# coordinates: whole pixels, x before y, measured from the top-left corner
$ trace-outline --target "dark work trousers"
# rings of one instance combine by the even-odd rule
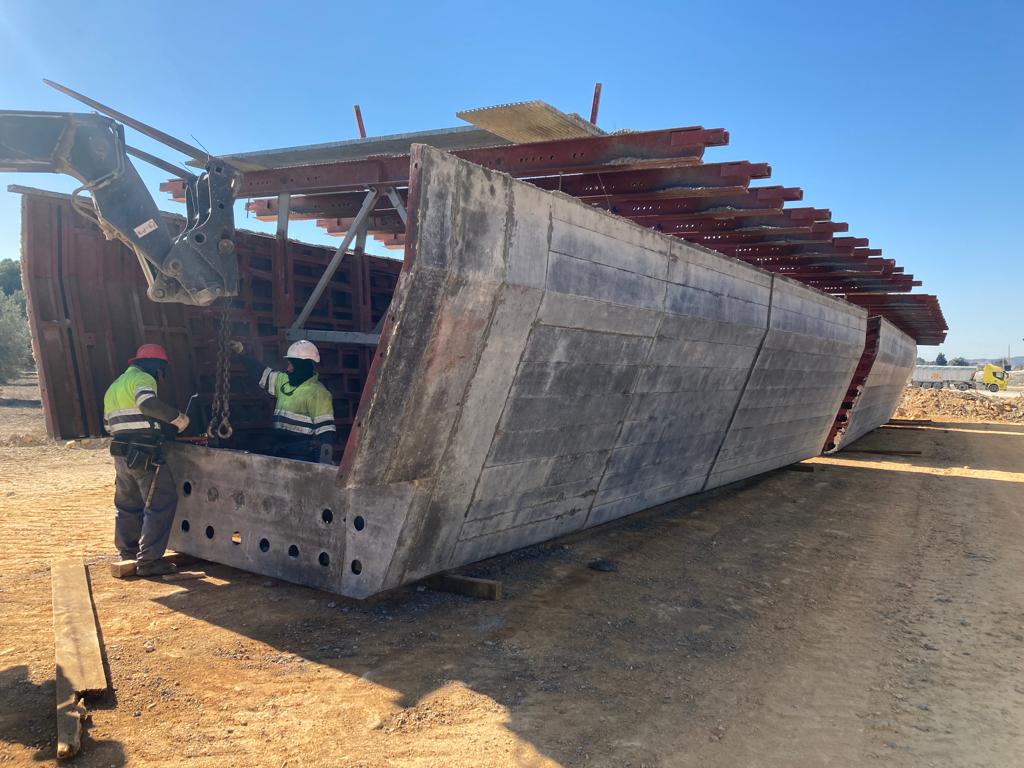
[[[123,559],[150,562],[161,558],[165,551],[173,522],[177,503],[177,489],[170,467],[166,464],[161,467],[158,475],[156,468],[146,470],[129,468],[125,458],[114,456],[116,474],[114,502],[116,508],[115,531],[115,544]],[[155,481],[156,485],[149,508],[144,506],[151,487]]]

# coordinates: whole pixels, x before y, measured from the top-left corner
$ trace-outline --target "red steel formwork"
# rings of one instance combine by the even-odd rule
[[[199,432],[207,424],[214,387],[220,309],[155,303],[146,299],[146,286],[135,256],[120,243],[106,240],[96,226],[72,210],[68,196],[14,187],[22,193],[23,271],[48,431],[52,437],[66,438],[102,435],[102,394],[141,342],[163,343],[173,361],[162,389],[169,401],[183,406],[193,392],[200,393],[190,415]],[[288,240],[281,259],[276,238],[249,232],[236,233],[242,292],[232,301],[231,334],[269,362],[280,358],[287,345],[283,330],[302,307],[332,254],[331,249]],[[370,332],[388,309],[402,264],[396,260],[350,254],[336,273],[329,288],[312,312],[309,329]],[[332,394],[339,435],[339,450],[351,428],[365,382],[371,354],[364,345],[323,345],[320,374]],[[259,447],[252,442],[266,431],[272,409],[271,401],[235,367],[231,376],[231,420],[236,430],[235,447]]]
[[[448,149],[449,153],[527,181],[545,190],[561,192],[655,230],[698,244],[745,262],[797,280],[830,294],[844,296],[893,322],[922,344],[939,344],[945,337],[946,325],[934,296],[923,294],[895,298],[921,284],[893,260],[881,257],[881,249],[871,248],[867,239],[843,235],[850,227],[844,222],[832,222],[829,209],[784,206],[803,198],[802,189],[777,186],[750,187],[752,181],[771,177],[770,165],[743,161],[703,163],[705,149],[728,144],[728,132],[699,126],[498,146]],[[289,217],[315,220],[331,234],[343,235],[353,226],[367,187],[386,184],[404,190],[408,187],[409,154],[392,154],[331,161],[319,154],[315,163],[305,163],[306,149],[269,151],[281,166],[246,171],[238,195],[252,197],[247,208],[262,220],[278,217],[278,194],[289,194]],[[391,201],[382,197],[369,217],[368,232],[390,248],[402,248],[406,241],[405,224]],[[163,187],[179,198],[182,184],[173,180]]]

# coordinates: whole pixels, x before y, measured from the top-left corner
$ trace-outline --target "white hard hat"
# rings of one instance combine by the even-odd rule
[[[318,349],[312,342],[305,340],[299,340],[290,345],[286,353],[285,358],[306,359],[319,363],[320,357]]]

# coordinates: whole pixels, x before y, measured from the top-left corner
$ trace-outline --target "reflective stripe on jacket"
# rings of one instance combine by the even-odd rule
[[[276,371],[266,367],[260,379],[259,386],[277,399],[273,419],[273,428],[298,435],[311,437],[335,432],[332,396],[325,386],[320,383],[316,374],[294,388],[289,385],[287,373]]]
[[[157,395],[157,384],[152,375],[133,365],[114,381],[106,391],[104,397],[104,426],[108,433],[114,436],[130,433],[143,434],[159,434],[160,430],[157,422],[145,416],[139,408],[140,404],[146,400]]]

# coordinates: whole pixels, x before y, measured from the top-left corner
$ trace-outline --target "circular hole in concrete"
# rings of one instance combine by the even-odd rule
[[[318,560],[321,566],[325,567],[329,566],[330,560],[328,553],[322,551],[319,555]]]
[[[190,524],[187,519],[183,519],[180,524],[181,531],[187,533],[190,529]]]
[[[259,543],[259,549],[263,552],[269,551],[270,547],[270,543],[268,539],[262,538]]]
[[[294,544],[289,546],[288,551],[288,555],[293,558],[299,558],[299,548]]]
[[[190,481],[185,481],[183,484],[182,489],[184,496],[188,496],[192,493],[193,487]]]
[[[329,524],[333,522],[333,513],[331,509],[326,508],[322,510],[322,519],[325,524]]]
[[[351,569],[353,573],[357,575],[361,573],[362,569],[362,563],[358,559],[351,561]]]
[[[213,539],[215,534],[215,529],[211,526],[207,526],[205,530],[205,534],[208,539]]]
[[[361,516],[356,516],[353,521],[354,527],[357,531],[363,530],[365,526],[365,519]]]

